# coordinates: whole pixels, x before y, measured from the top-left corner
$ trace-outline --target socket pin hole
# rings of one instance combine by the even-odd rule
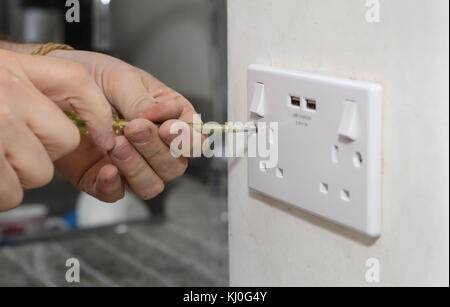
[[[363,162],[363,160],[362,155],[358,152],[354,154],[353,160],[354,166],[360,168]]]
[[[328,189],[328,184],[326,183],[321,182],[319,188],[320,192],[324,194],[328,194],[329,188]]]
[[[259,165],[260,166],[260,170],[265,173],[267,173],[268,170],[266,162],[262,162],[262,160]]]
[[[350,200],[350,192],[348,190],[342,189],[340,195],[341,199],[344,201],[349,202]]]
[[[282,178],[284,177],[284,170],[281,168],[277,168],[276,173],[277,177],[281,179]]]
[[[338,163],[339,161],[339,147],[337,145],[333,145],[335,146],[332,146],[331,158],[333,163]]]

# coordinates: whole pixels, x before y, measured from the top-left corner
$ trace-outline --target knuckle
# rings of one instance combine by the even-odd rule
[[[74,131],[77,133],[73,133],[73,136],[69,138],[68,137],[67,144],[68,142],[66,149],[67,153],[69,153],[75,151],[79,146],[81,141],[81,137],[79,132],[78,131]],[[75,127],[74,129],[76,129]]]
[[[181,94],[177,92],[176,91],[175,96],[174,100],[177,101],[175,102],[182,106],[191,105],[189,101],[186,97]]]
[[[12,200],[12,206],[15,207],[16,207],[22,203],[24,196],[24,192],[22,188],[18,188],[17,191],[15,191],[11,198]]]
[[[155,197],[164,191],[165,186],[162,180],[160,181],[159,181],[152,187],[151,192],[151,198],[153,198]]]
[[[156,89],[160,92],[165,95],[167,95],[180,94],[172,88],[169,87],[163,84],[162,84]]]
[[[126,176],[131,180],[139,179],[146,170],[145,167],[133,167],[126,172]]]
[[[132,97],[130,97],[130,100],[126,103],[124,107],[125,108],[124,112],[130,116],[130,118],[136,118],[143,112],[148,108],[150,108],[153,104],[152,98],[148,95],[143,94],[139,94],[139,95]]]
[[[185,100],[185,97],[179,93],[178,92],[174,92],[174,98],[176,101],[181,102]]]
[[[135,67],[131,65],[127,64],[125,64],[125,66],[123,70],[123,74],[128,77],[131,78],[139,78],[140,80],[139,70]],[[123,62],[120,63],[123,64]]]
[[[184,158],[180,160],[179,167],[177,169],[176,173],[175,173],[177,177],[179,177],[183,175],[187,169],[188,165],[188,163],[187,159]]]
[[[3,101],[0,97],[0,119],[1,119],[0,123],[0,127],[11,127],[11,124],[15,122],[15,116],[11,109],[10,108],[7,101]]]
[[[33,183],[31,188],[38,188],[46,185],[52,181],[54,174],[54,166],[52,163],[48,162],[48,163],[43,164],[43,166],[39,172],[39,174],[35,179]]]
[[[61,143],[61,156],[63,156],[74,151],[76,149],[77,149],[81,141],[81,137],[79,132],[76,126],[72,124],[69,124],[67,128],[67,132],[63,135]]]
[[[0,88],[4,90],[11,90],[16,88],[20,86],[20,81],[18,77],[13,73],[9,70],[5,68],[0,68]]]
[[[162,152],[163,146],[158,142],[151,142],[149,146],[146,146],[149,148],[146,148],[144,154],[148,160],[152,160],[161,155],[165,153]]]
[[[164,184],[165,183],[161,180],[160,180],[154,184],[149,190],[143,193],[139,193],[142,195],[138,195],[143,199],[148,200],[153,198],[157,196],[163,192],[165,187]]]
[[[24,196],[24,192],[22,188],[19,187],[6,193],[5,198],[4,200],[0,199],[0,212],[2,212],[10,210],[15,208],[22,203]]]
[[[49,163],[49,165],[43,169],[40,185],[40,186],[44,186],[51,182],[53,178],[54,174],[54,167],[52,163]]]
[[[74,62],[66,61],[65,64],[65,69],[67,73],[67,76],[73,80],[77,85],[82,84],[84,84],[90,81],[90,76],[88,72],[84,66],[80,64]]]
[[[180,177],[184,174],[188,166],[188,162],[187,159],[183,158],[180,158],[177,162],[175,167],[165,179],[165,181],[170,181]]]

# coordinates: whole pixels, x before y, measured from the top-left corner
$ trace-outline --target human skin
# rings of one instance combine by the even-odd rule
[[[84,51],[69,51],[58,50],[48,53],[47,57],[54,57],[78,63],[84,67],[105,96],[115,111],[122,117],[130,121],[125,130],[123,136],[119,136],[113,149],[109,152],[105,152],[99,149],[94,142],[91,135],[83,135],[79,146],[75,151],[56,161],[55,167],[78,188],[101,200],[108,202],[113,202],[123,198],[125,187],[129,187],[135,194],[144,199],[150,199],[161,193],[164,188],[164,182],[172,180],[182,175],[187,167],[187,159],[182,157],[176,159],[170,152],[170,142],[177,136],[170,133],[170,126],[179,121],[193,122],[198,115],[191,104],[184,97],[149,74],[118,59],[102,54]],[[18,45],[10,44],[9,48],[21,52],[30,52],[37,46],[31,45]],[[197,132],[191,130],[191,146],[198,146],[195,142],[202,141],[202,137],[192,138],[192,134]],[[162,123],[158,127],[155,123]]]
[[[113,149],[116,143],[115,137],[112,130],[111,107],[101,91],[86,71],[84,67],[79,64],[59,59],[47,58],[35,61],[34,57],[7,51],[0,49],[0,211],[8,210],[18,205],[22,199],[24,189],[36,188],[47,184],[53,176],[54,167],[52,163],[76,149],[80,142],[79,132],[58,106],[69,105],[83,115],[92,132],[91,136],[93,144],[100,150],[105,152]]]

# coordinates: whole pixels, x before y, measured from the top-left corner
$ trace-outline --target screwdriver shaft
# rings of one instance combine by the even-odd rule
[[[221,124],[214,124],[206,123],[208,124],[198,123],[188,123],[189,127],[190,126],[198,132],[204,134],[209,134],[213,132],[228,133],[251,132],[256,132],[256,127],[254,126],[251,127],[245,126],[225,125]],[[89,132],[85,122],[75,111],[69,110],[63,112],[72,120],[82,134],[88,134]],[[118,135],[122,133],[129,121],[114,116],[113,127],[114,133]],[[159,126],[159,124],[156,125]]]

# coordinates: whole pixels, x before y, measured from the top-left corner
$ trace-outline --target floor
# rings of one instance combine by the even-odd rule
[[[224,286],[228,285],[228,261],[226,197],[223,193],[217,193],[209,188],[203,183],[190,178],[185,178],[178,181],[167,197],[166,218],[143,223],[123,224],[96,230],[90,230],[50,239],[0,248],[0,286]],[[65,261],[70,258],[76,258],[80,264],[80,283],[68,283],[65,278],[68,268]]]

